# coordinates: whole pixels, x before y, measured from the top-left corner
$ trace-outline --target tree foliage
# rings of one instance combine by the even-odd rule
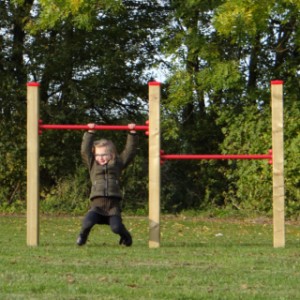
[[[177,118],[177,129],[173,141],[183,140],[177,147],[178,152],[201,153],[267,153],[271,145],[270,104],[270,79],[283,79],[285,83],[285,138],[286,154],[290,151],[290,142],[296,147],[299,134],[290,134],[291,126],[299,131],[299,120],[292,125],[289,121],[287,110],[295,117],[300,106],[296,94],[299,94],[299,21],[299,5],[292,1],[198,1],[189,1],[170,1],[172,12],[162,40],[162,51],[173,60],[173,72],[168,79],[167,94],[165,102],[166,116],[165,123],[169,125],[171,119]],[[172,190],[186,205],[191,194],[198,198],[197,207],[216,203],[240,209],[244,208],[270,212],[272,205],[271,201],[272,185],[271,168],[266,162],[248,161],[231,161],[220,163],[216,162],[202,169],[202,163],[191,163],[180,171],[182,185],[175,185]],[[291,176],[295,179],[294,184],[286,177],[288,201],[296,208],[299,195],[291,186],[296,187],[299,183],[299,176]],[[286,163],[286,174],[290,174],[290,165],[298,166],[287,158]],[[190,176],[194,173],[196,183],[192,186]],[[297,214],[296,209],[288,209],[288,214]],[[216,185],[216,178],[223,183]],[[188,189],[180,189],[184,184]]]
[[[25,200],[26,112],[26,82],[30,80],[41,82],[41,118],[44,123],[83,124],[94,122],[102,124],[126,124],[131,121],[142,125],[147,119],[147,82],[154,79],[151,69],[155,66],[168,72],[163,86],[162,113],[162,148],[167,153],[244,153],[267,153],[271,146],[270,97],[270,79],[284,79],[286,181],[287,213],[297,217],[299,209],[299,164],[297,158],[299,146],[299,76],[300,54],[299,3],[295,0],[265,1],[239,0],[213,1],[203,0],[125,1],[99,0],[83,1],[79,0],[53,1],[14,0],[0,2],[0,58],[1,144],[0,204],[6,207]],[[198,209],[216,206],[271,212],[272,175],[270,165],[265,161],[169,161],[162,166],[162,206],[165,211],[178,211],[191,208]],[[41,192],[44,208],[49,210],[51,205],[57,210],[74,209],[74,203],[84,207],[88,191],[88,178],[80,159],[79,150],[82,132],[46,131],[41,136]],[[138,157],[124,174],[125,207],[134,210],[147,207],[147,137],[142,135]],[[116,141],[118,149],[123,149],[125,134],[106,131],[103,135]],[[80,188],[75,190],[74,181]]]
[[[147,82],[151,75],[147,74],[156,53],[155,46],[155,36],[157,28],[162,24],[164,11],[160,12],[159,7],[155,1],[123,1],[121,6],[115,7],[116,1],[83,1],[68,3],[64,1],[35,2],[31,1],[2,1],[1,6],[1,30],[7,33],[2,37],[1,52],[1,65],[8,76],[3,76],[1,93],[2,112],[3,120],[1,133],[5,136],[2,140],[3,179],[2,204],[13,198],[24,200],[25,174],[25,156],[17,149],[21,149],[25,155],[26,141],[25,129],[26,113],[26,82],[30,80],[41,82],[41,118],[44,123],[61,124],[85,124],[92,121],[101,124],[126,124],[130,122],[143,123],[147,120]],[[43,133],[40,139],[41,148],[40,169],[42,198],[47,196],[63,178],[75,173],[77,168],[82,167],[79,151],[82,132],[69,132],[53,131]],[[122,148],[125,137],[112,133],[103,133],[108,138],[116,139],[118,148]],[[83,18],[92,11],[87,23],[77,21]],[[18,187],[18,195],[13,191]],[[13,132],[14,140],[10,139]]]

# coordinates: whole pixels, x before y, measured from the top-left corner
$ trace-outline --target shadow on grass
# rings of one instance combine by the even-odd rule
[[[208,241],[204,242],[173,241],[163,241],[157,249],[162,248],[225,248],[247,247],[264,248],[273,248],[272,241],[249,242],[233,241],[235,242],[222,241],[214,242],[216,241],[210,242]],[[68,247],[72,246],[79,249],[90,248],[115,248],[126,249],[147,248],[151,249],[148,245],[148,240],[133,242],[133,245],[129,247],[124,246],[119,244],[118,240],[114,241],[110,240],[101,242],[97,241],[88,241],[85,245],[79,246],[76,243],[76,239],[73,241],[55,241],[51,243],[45,242],[40,243],[40,246],[45,247],[53,246],[56,247]],[[290,241],[285,247],[299,247],[299,241]],[[157,248],[153,248],[154,250]]]
[[[251,243],[244,242],[242,243],[235,243],[221,242],[217,243],[199,242],[189,242],[191,243],[185,242],[176,242],[172,243],[168,242],[166,242],[161,245],[161,247],[170,248],[176,248],[180,247],[185,248],[213,248],[211,247],[218,248],[228,248],[245,247],[254,248],[252,247],[259,248],[271,248],[274,246],[271,244],[266,242],[256,243],[257,242]]]

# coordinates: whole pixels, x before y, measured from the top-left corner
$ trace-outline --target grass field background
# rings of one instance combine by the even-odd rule
[[[134,241],[133,246],[129,248],[118,246],[119,237],[113,234],[107,226],[95,226],[86,245],[79,248],[75,243],[81,223],[81,217],[62,217],[40,216],[40,242],[38,247],[30,247],[26,245],[26,216],[0,216],[0,299],[167,299],[300,299],[300,225],[296,222],[286,224],[286,248],[273,249],[272,220],[265,218],[207,218],[180,216],[163,216],[161,222],[161,247],[157,249],[148,249],[148,217],[132,217],[124,215],[124,222],[133,235]]]

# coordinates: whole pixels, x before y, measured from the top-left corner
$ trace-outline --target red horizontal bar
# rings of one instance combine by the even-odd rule
[[[230,154],[218,154],[214,155],[214,154],[210,155],[204,154],[193,154],[162,154],[160,159],[171,160],[209,160],[211,159],[216,160],[220,160],[241,159],[268,159],[272,159],[272,154],[238,154],[234,155]]]
[[[66,125],[54,124],[56,125],[48,124],[40,124],[38,129],[55,130],[92,130],[86,125]],[[94,125],[96,126],[92,129],[95,130],[130,130],[127,125]],[[148,130],[148,126],[146,125],[136,125],[134,129],[135,130],[139,131],[140,130]]]

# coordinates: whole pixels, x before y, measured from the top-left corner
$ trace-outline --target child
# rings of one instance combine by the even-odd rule
[[[125,148],[119,156],[112,141],[104,139],[94,141],[95,124],[91,123],[87,126],[91,129],[84,133],[81,148],[81,153],[83,160],[88,167],[92,186],[90,196],[90,201],[91,207],[83,221],[81,230],[77,240],[77,245],[84,245],[92,228],[96,224],[105,224],[110,225],[112,231],[120,236],[119,245],[132,246],[132,238],[130,234],[123,224],[121,214],[121,207],[120,203],[122,199],[119,180],[122,172],[134,158],[137,148],[138,137],[135,130],[135,124],[128,124],[129,131],[127,136],[127,140]]]

